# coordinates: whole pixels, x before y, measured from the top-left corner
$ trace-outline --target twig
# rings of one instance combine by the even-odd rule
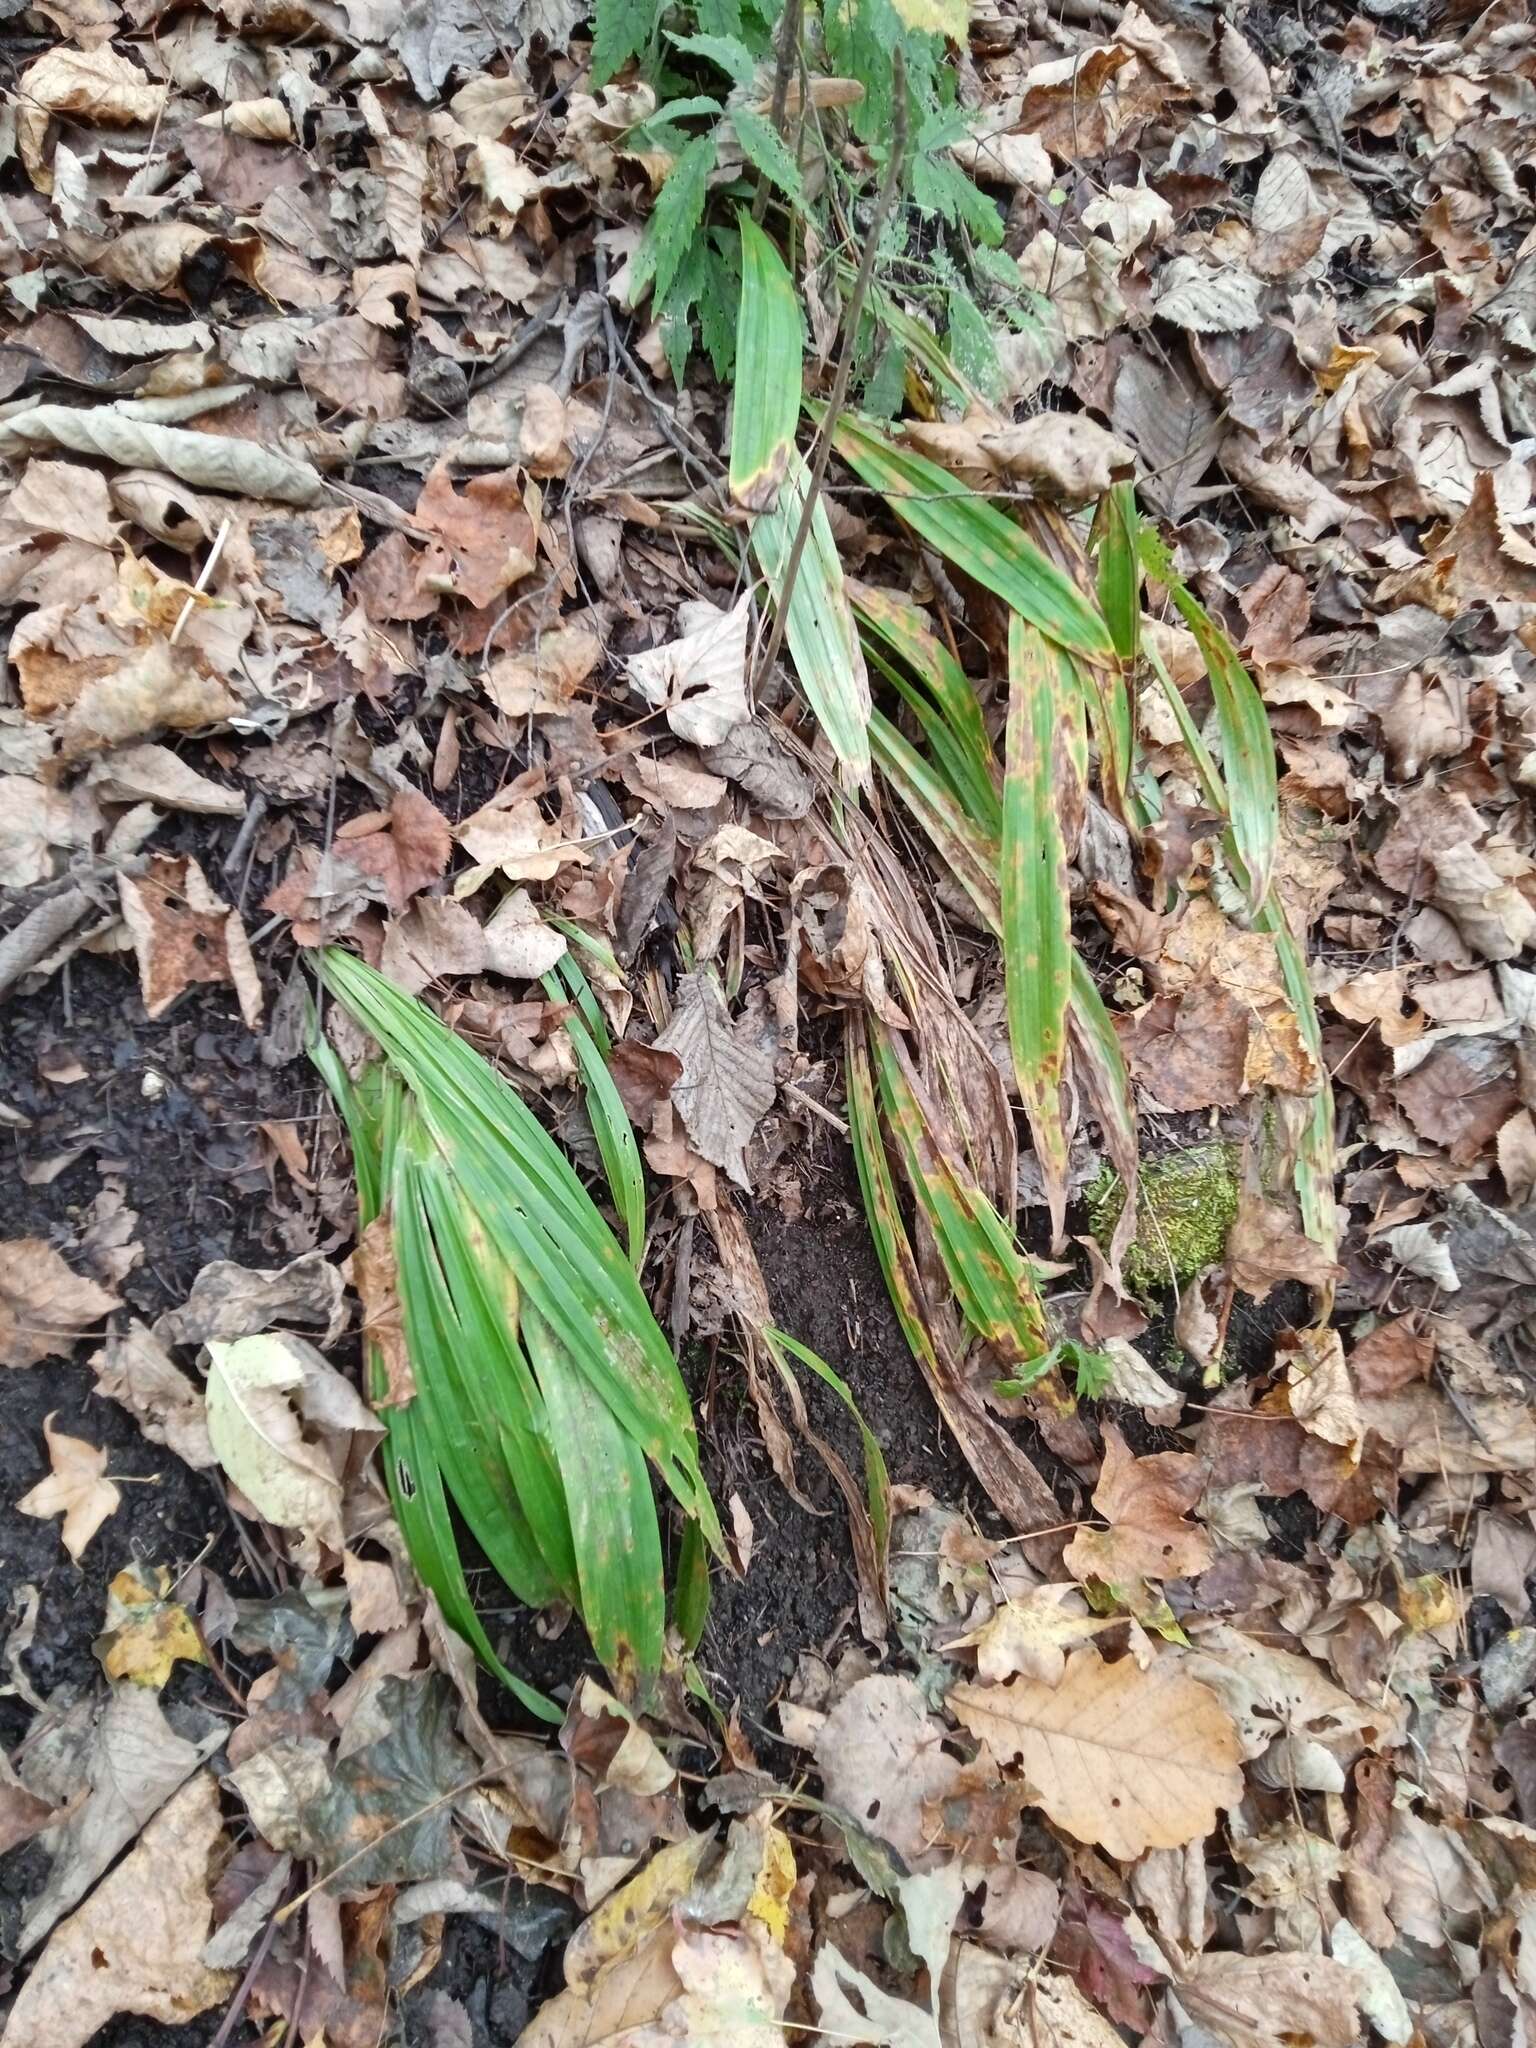
[[[863,248],[859,270],[845,308],[843,341],[833,387],[813,446],[804,501],[775,606],[773,626],[755,675],[754,697],[772,671],[783,642],[793,592],[831,452],[834,427],[844,407],[857,348],[859,329],[883,230],[891,208],[906,151],[907,125],[905,63],[899,44],[892,51],[893,89],[893,129],[887,163]]]
[[[781,138],[785,138],[789,83],[799,52],[804,0],[788,0],[782,17],[776,61],[771,110],[771,122]],[[753,201],[752,220],[760,225],[766,211],[769,193],[768,179],[759,172],[758,188]]]
[[[220,556],[231,529],[231,521],[226,517],[221,523],[204,564],[172,628],[169,638],[169,645],[175,645],[194,609],[196,598],[204,592]]]

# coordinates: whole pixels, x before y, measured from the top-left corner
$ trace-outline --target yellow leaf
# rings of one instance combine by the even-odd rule
[[[762,1859],[753,1893],[748,1903],[747,1913],[761,1922],[778,1945],[783,1946],[788,1928],[788,1903],[795,1886],[797,1874],[793,1850],[788,1837],[777,1827],[770,1825],[763,1830]]]
[[[964,0],[894,0],[896,11],[907,26],[921,32],[942,34],[959,43],[964,43],[968,33],[969,10]]]
[[[118,1574],[109,1587],[107,1627],[94,1646],[107,1676],[160,1690],[169,1679],[176,1660],[207,1664],[208,1658],[186,1607],[167,1598],[173,1581],[164,1567],[155,1568],[153,1585],[142,1575],[140,1567],[130,1566]]]

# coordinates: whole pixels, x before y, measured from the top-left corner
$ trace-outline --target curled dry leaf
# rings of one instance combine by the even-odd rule
[[[1242,1798],[1241,1752],[1232,1719],[1212,1690],[1160,1659],[1144,1672],[1129,1657],[1110,1665],[1091,1647],[1074,1652],[1058,1687],[1019,1677],[997,1686],[957,1685],[947,1702],[958,1720],[1002,1760],[1018,1762],[1041,1807],[1066,1833],[1122,1859],[1200,1839],[1214,1828],[1218,1814]]]

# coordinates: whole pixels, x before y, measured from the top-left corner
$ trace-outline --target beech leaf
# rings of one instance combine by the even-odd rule
[[[957,1685],[949,1695],[950,1710],[1001,1760],[1017,1760],[1046,1815],[1073,1837],[1123,1859],[1201,1839],[1213,1829],[1218,1814],[1243,1796],[1239,1742],[1231,1717],[1210,1688],[1158,1663],[1142,1672],[1130,1658],[1110,1665],[1091,1647],[1075,1652],[1058,1687],[1019,1677],[998,1686]]]

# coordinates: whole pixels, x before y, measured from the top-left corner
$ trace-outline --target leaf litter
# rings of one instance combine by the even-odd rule
[[[29,16],[8,97],[0,569],[12,687],[0,708],[1,994],[24,1028],[0,1086],[18,1218],[0,1249],[0,1357],[21,1460],[4,1468],[46,1598],[73,1606],[83,1662],[52,1654],[28,1583],[11,1608],[0,1841],[21,1851],[1,2040],[73,2048],[122,2013],[175,2038],[379,2041],[692,2044],[827,2035],[889,2044],[1513,2042],[1525,2025],[1536,1768],[1533,970],[1530,90],[1536,47],[1522,12],[1067,5],[1048,17],[867,1],[827,11],[792,80],[763,21],[698,8],[652,38],[649,11],[517,6],[160,17],[94,0]],[[597,1192],[631,1124],[645,1288],[684,1359],[771,1685],[748,1686],[745,1630],[676,1638],[648,1717],[598,1684],[568,1609],[484,1609],[557,1700],[553,1737],[487,1684],[409,1562],[353,1338],[390,1355],[384,1409],[416,1399],[388,1231],[359,1240],[334,1117],[289,1081],[308,1029],[307,949],[342,942],[430,1004],[518,1088]],[[819,1356],[798,1337],[815,1291],[753,1249],[766,1217],[830,1247],[839,1204],[868,1236],[895,1318],[872,1368],[853,1284]],[[121,1156],[122,1098],[201,1119],[199,1165]],[[848,316],[872,203],[905,147],[866,322]],[[171,1230],[208,1175],[261,1227]],[[781,1526],[805,1522],[802,1569],[841,1588],[824,1617],[779,1570]],[[901,1421],[918,1410],[960,1447],[940,1498]],[[850,328],[853,404],[822,428],[798,413],[836,388]],[[1215,1201],[1186,1214],[1161,1169],[1194,1158]],[[893,117],[888,49],[899,39],[920,127]],[[205,1490],[192,1520],[157,1513],[176,1476]],[[325,1005],[337,1057],[356,1065],[361,1034]]]

